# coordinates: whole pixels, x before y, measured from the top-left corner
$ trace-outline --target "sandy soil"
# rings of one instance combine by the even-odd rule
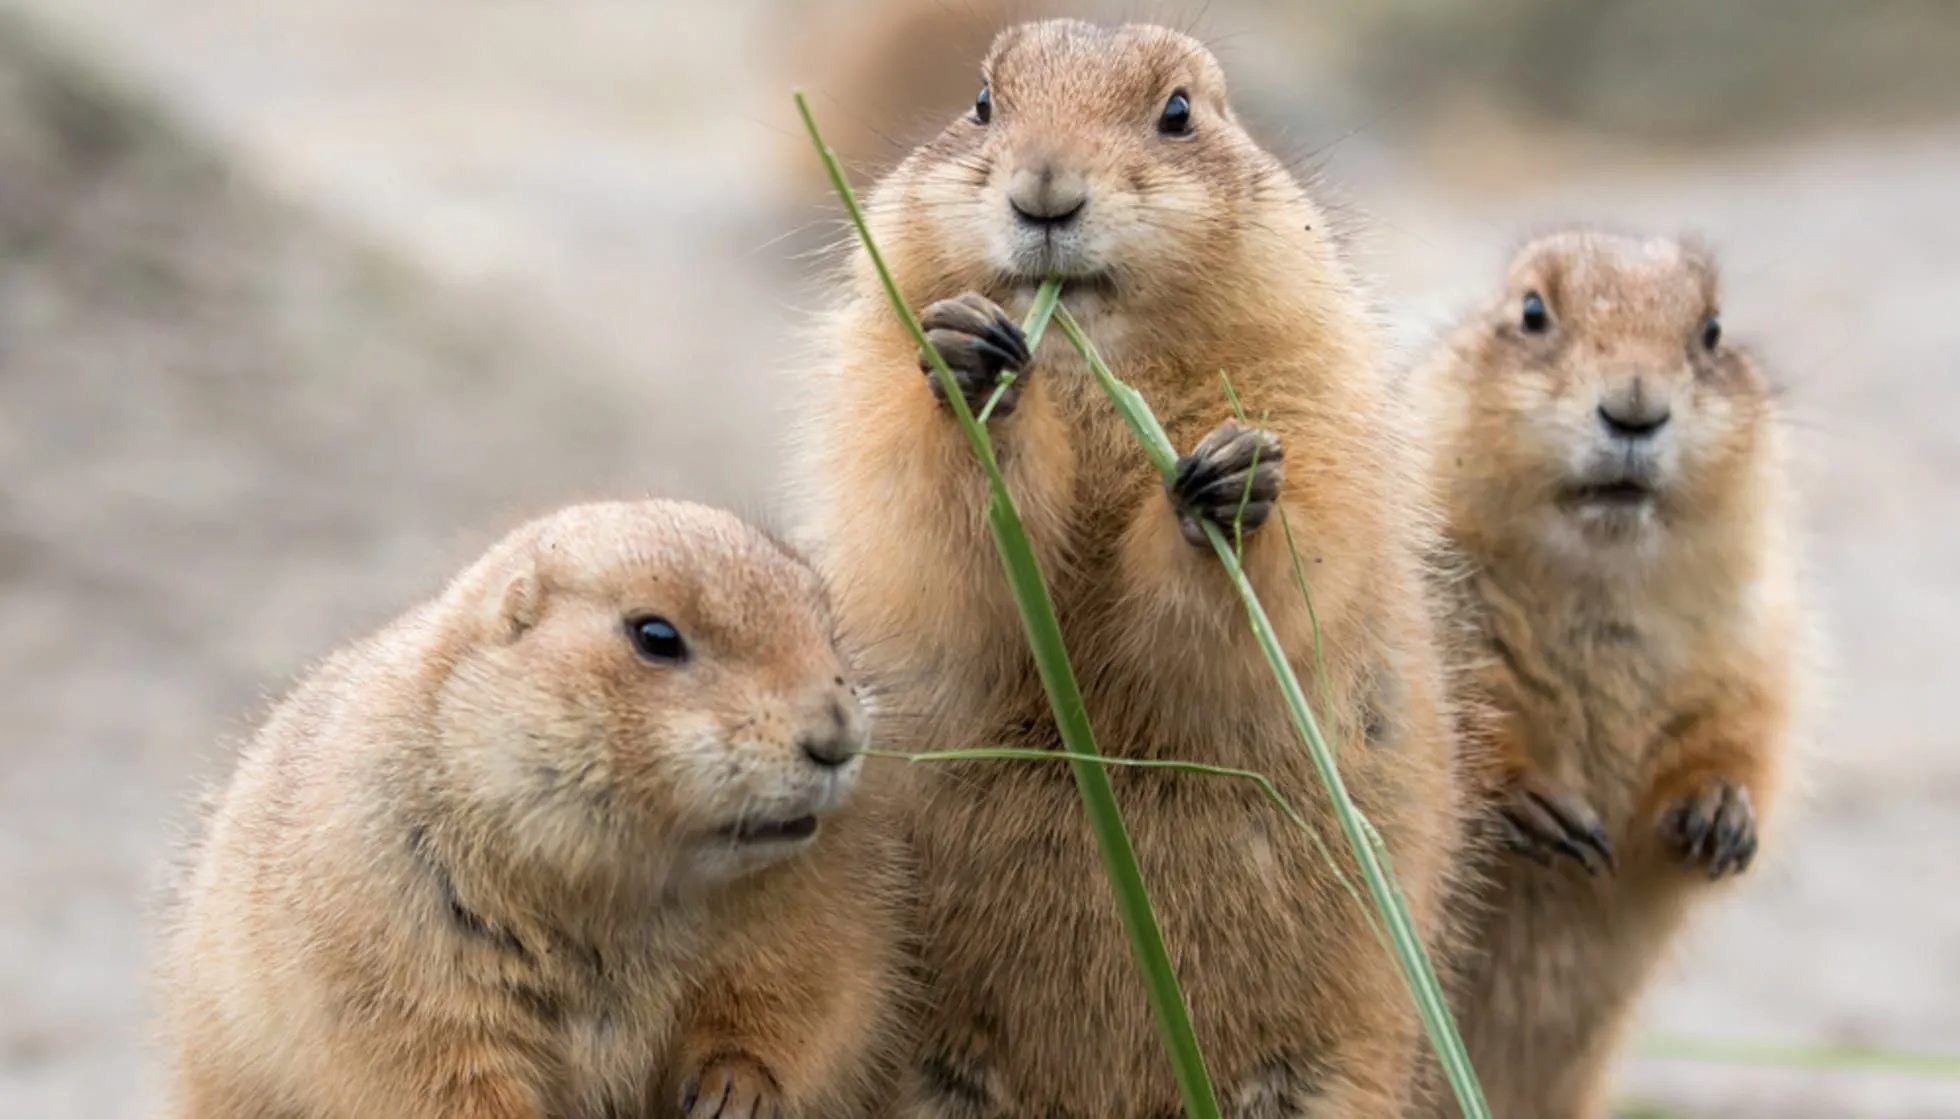
[[[631,4],[412,6],[353,0],[276,8],[216,0],[166,0],[131,19],[114,0],[29,0],[33,7],[209,142],[186,146],[172,128],[0,35],[0,632],[0,1116],[118,1117],[151,1113],[142,1042],[145,905],[196,781],[223,771],[231,744],[295,670],[412,601],[516,516],[571,496],[652,489],[762,509],[778,479],[785,340],[814,295],[796,284],[787,248],[823,240],[818,202],[779,177],[790,116],[775,74],[712,65],[716,57],[767,58],[768,8],[720,4],[665,21]],[[1705,230],[1727,254],[1730,332],[1759,342],[1789,384],[1814,528],[1808,539],[1836,652],[1835,707],[1820,732],[1808,806],[1762,874],[1706,921],[1650,1002],[1647,1025],[1670,1033],[1960,1053],[1960,891],[1948,854],[1960,846],[1960,764],[1943,692],[1960,669],[1960,373],[1960,115],[1955,124],[1688,159],[1557,149],[1487,129],[1418,150],[1366,130],[1315,158],[1363,223],[1358,247],[1402,345],[1415,346],[1490,278],[1520,231],[1553,218]],[[1960,1116],[1960,1084],[1636,1060],[1624,1069],[1627,1093],[1695,1116]],[[1223,51],[1276,143],[1300,151],[1335,140],[1342,110],[1290,108],[1310,88],[1273,45],[1240,40]]]

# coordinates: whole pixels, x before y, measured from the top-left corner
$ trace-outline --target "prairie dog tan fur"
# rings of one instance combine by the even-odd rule
[[[859,1115],[884,1082],[897,981],[896,850],[861,771],[866,725],[815,573],[781,546],[729,514],[690,504],[652,501],[575,505],[516,529],[430,601],[322,663],[275,710],[244,753],[206,828],[170,927],[162,979],[177,1113],[192,1119],[414,1117]]]
[[[1456,611],[1479,656],[1466,675],[1466,698],[1487,708],[1501,827],[1515,849],[1499,857],[1458,1014],[1494,1113],[1518,1119],[1586,1119],[1604,1115],[1611,1059],[1638,995],[1695,902],[1750,865],[1781,790],[1809,634],[1793,549],[1781,438],[1770,386],[1749,353],[1723,335],[1714,259],[1694,243],[1572,229],[1533,240],[1515,256],[1500,292],[1466,320],[1410,382],[1433,416],[1436,482],[1450,513],[1450,536],[1468,566]]]
[[[1005,367],[1022,373],[989,422],[1007,477],[1043,565],[1101,746],[1107,754],[1239,765],[1268,773],[1342,851],[1324,796],[1225,573],[1197,530],[1204,518],[1243,529],[1245,566],[1316,701],[1312,626],[1274,510],[1283,510],[1298,541],[1324,635],[1332,707],[1322,712],[1352,792],[1384,834],[1423,929],[1440,937],[1440,903],[1459,854],[1463,805],[1419,556],[1430,541],[1417,465],[1377,363],[1374,326],[1309,194],[1235,121],[1217,61],[1194,39],[1155,26],[1102,27],[1066,20],[1013,26],[998,37],[981,69],[975,106],[881,182],[868,200],[874,235],[975,407]],[[906,818],[922,876],[927,1016],[900,1115],[1160,1118],[1181,1105],[1069,771],[1058,764],[985,762],[917,767]],[[845,638],[861,647],[896,745],[927,751],[996,744],[1055,747],[1057,737],[985,519],[985,479],[861,255],[823,343],[806,459],[813,548],[835,591]],[[1214,1076],[1232,1116],[1392,1116],[1404,1106],[1420,1039],[1396,966],[1318,850],[1246,785],[1199,776],[1132,768],[1111,775]],[[1014,324],[1044,274],[1066,277],[1065,300],[1121,376],[1143,393],[1186,459],[1168,490],[1058,329],[1031,355]],[[1219,373],[1226,371],[1263,433],[1236,425]]]

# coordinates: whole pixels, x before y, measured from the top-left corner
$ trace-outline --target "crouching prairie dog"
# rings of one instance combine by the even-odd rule
[[[1200,531],[1206,520],[1243,535],[1244,565],[1316,702],[1352,794],[1383,833],[1422,930],[1440,945],[1442,899],[1460,853],[1464,807],[1420,556],[1429,543],[1418,463],[1376,363],[1375,330],[1320,211],[1298,182],[1238,126],[1218,64],[1198,41],[1155,26],[1102,27],[1064,19],[1008,28],[989,50],[974,105],[875,187],[867,212],[899,283],[977,410],[1005,368],[1021,373],[988,421],[1004,470],[1042,564],[1101,748],[1124,758],[1178,758],[1266,772],[1347,861],[1330,809],[1228,577]],[[968,762],[920,766],[903,817],[919,863],[927,1000],[900,1113],[909,1116],[1160,1118],[1180,1111],[1178,1093],[1070,773],[1060,764]],[[861,253],[823,344],[806,443],[811,544],[836,593],[841,620],[907,749],[1058,745],[1058,736],[986,523],[986,480]],[[1232,1116],[1395,1116],[1409,1091],[1421,1034],[1394,961],[1321,851],[1246,784],[1161,769],[1124,769],[1110,774],[1213,1076]],[[1168,488],[1058,329],[1032,354],[1015,324],[1047,275],[1064,277],[1063,300],[1186,453]],[[1275,509],[1286,513],[1317,608],[1330,676],[1314,680],[1314,628]],[[1236,423],[1221,370],[1264,431]]]
[[[1749,868],[1782,785],[1809,633],[1797,569],[1778,418],[1763,371],[1722,332],[1715,264],[1706,249],[1681,241],[1572,230],[1537,238],[1518,252],[1500,291],[1456,330],[1410,383],[1432,410],[1435,475],[1464,568],[1457,619],[1477,644],[1463,687],[1486,714],[1498,810],[1491,818],[1508,840],[1472,939],[1480,950],[1457,1003],[1467,1044],[1495,1114],[1518,1119],[1578,1119],[1604,1115],[1609,1063],[1639,993],[1696,900]]]
[[[245,752],[206,825],[169,929],[163,985],[177,1113],[189,1117],[512,1117],[860,1115],[882,1088],[899,974],[895,851],[860,775],[866,725],[815,573],[777,543],[729,514],[686,503],[651,502],[575,505],[516,529],[431,601],[322,663],[274,711]]]

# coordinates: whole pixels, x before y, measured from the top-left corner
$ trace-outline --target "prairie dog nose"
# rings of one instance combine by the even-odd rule
[[[1598,416],[1609,433],[1623,438],[1644,438],[1658,432],[1670,418],[1670,405],[1664,396],[1647,392],[1641,380],[1636,378],[1628,391],[1604,395],[1598,407]]]
[[[864,718],[856,697],[848,692],[841,692],[827,700],[810,727],[797,737],[797,743],[804,756],[817,765],[827,769],[845,765],[865,747]]]
[[[1080,174],[1058,165],[1057,161],[1048,159],[1022,167],[1015,172],[1009,184],[1008,201],[1021,222],[1038,227],[1065,225],[1077,217],[1086,207],[1088,189],[1086,181]]]

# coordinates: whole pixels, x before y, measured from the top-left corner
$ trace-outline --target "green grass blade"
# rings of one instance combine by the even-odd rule
[[[1960,1082],[1960,1055],[1897,1052],[1860,1047],[1836,1046],[1813,1046],[1683,1037],[1655,1034],[1637,1039],[1632,1054],[1649,1059],[1687,1060],[1799,1070],[1857,1072],[1903,1075]]]
[[[1334,759],[1266,613],[1244,573],[1234,548],[1217,525],[1206,523],[1204,530],[1247,610],[1257,640],[1279,684],[1292,721],[1306,745],[1388,933],[1410,994],[1467,1119],[1488,1119],[1490,1114],[1432,964],[1417,932],[1399,885],[1385,868],[1386,851],[1377,834],[1348,795]],[[1178,454],[1139,393],[1116,379],[1065,306],[1057,308],[1056,322],[1073,343],[1166,480],[1173,478]]]
[[[1158,769],[1245,780],[1254,784],[1290,820],[1304,827],[1305,819],[1265,774],[1250,770],[1170,759],[1143,759],[1097,756],[1091,764],[1107,767]],[[1070,755],[1045,750],[1010,747],[983,747],[927,753],[909,753],[873,750],[861,751],[865,756],[886,758],[916,764],[928,764],[980,760],[1075,761]]]
[[[1329,792],[1339,821],[1361,866],[1363,877],[1385,923],[1421,1018],[1468,1119],[1489,1119],[1488,1111],[1437,978],[1398,885],[1384,867],[1386,853],[1380,838],[1347,793],[1330,749],[1321,736],[1303,692],[1272,627],[1222,531],[1214,524],[1205,524],[1205,533],[1223,562],[1252,619],[1255,636],[1278,679],[1292,720],[1308,746],[1315,765]]]
[[[800,91],[794,100],[807,130],[879,276],[891,304],[929,361],[947,400],[988,477],[992,492],[987,515],[1047,693],[1094,834],[1188,1115],[1193,1119],[1219,1119],[1220,1109],[1190,1022],[1188,1008],[1170,961],[1105,767],[1092,763],[1099,755],[1039,564],[1007,488],[987,432],[967,406],[943,357],[930,345],[882,258],[834,153],[827,147]],[[1031,319],[1030,348],[1046,325],[1045,311],[1058,307],[1059,284],[1049,280],[1038,293]]]
[[[1639,1097],[1621,1098],[1613,1104],[1611,1112],[1617,1119],[1698,1119],[1663,1103]]]
[[[1303,563],[1285,508],[1280,506],[1277,511],[1283,536],[1286,543],[1295,585],[1308,614],[1312,633],[1316,673],[1321,685],[1323,706],[1331,708],[1333,701],[1330,678],[1324,657],[1319,619],[1307,582]],[[1234,412],[1241,423],[1249,422],[1242,404],[1227,374],[1221,369],[1221,385]]]
[[[1050,280],[1043,283],[1038,289],[1027,319],[1023,326],[1023,332],[1029,353],[1035,353],[1059,304],[1061,285],[1059,280]]]
[[[1034,354],[1050,322],[1059,298],[1061,286],[1059,281],[1049,281],[1040,286],[1022,329],[1029,353]],[[979,413],[977,419],[983,426],[990,418],[1001,398],[1020,375],[1011,371],[1004,371],[1000,378],[1000,382]]]
[[[1114,377],[1090,341],[1064,305],[1055,311],[1055,321],[1076,349],[1140,441],[1146,454],[1167,483],[1175,477],[1178,454],[1148,405],[1137,391]]]
[[[1305,834],[1331,865],[1334,861],[1319,833],[1266,775],[1256,771],[1171,759],[1134,759],[1097,756],[1092,763],[1103,766],[1163,769],[1197,775],[1238,779],[1252,782],[1289,822]],[[1069,761],[1073,756],[1057,752],[1008,747],[990,747],[919,754],[866,750],[865,755],[922,764],[970,760]],[[1366,916],[1377,939],[1386,950],[1391,947],[1359,892],[1335,864],[1342,885]]]
[[[1094,738],[1037,562],[1009,499],[997,493],[990,505],[989,513],[1029,639],[1095,837],[1104,854],[1106,869],[1123,911],[1124,920],[1189,1116],[1216,1119],[1220,1114],[1207,1070],[1189,1019],[1188,1007],[1175,976],[1123,820]],[[1016,547],[1005,543],[1016,536],[1022,542]]]

